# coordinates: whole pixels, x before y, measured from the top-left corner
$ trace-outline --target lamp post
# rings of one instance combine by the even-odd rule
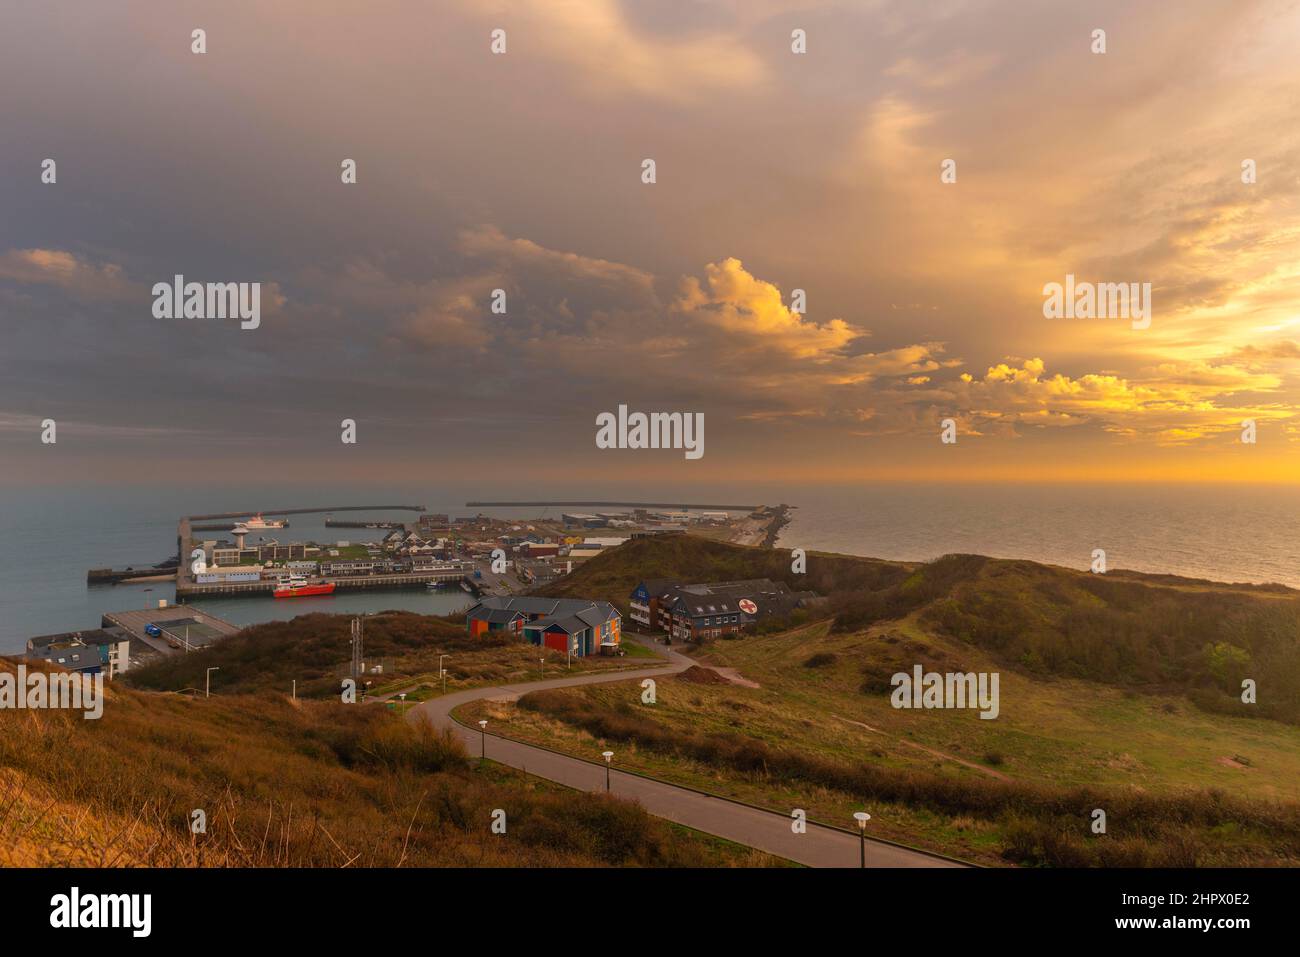
[[[207,667],[205,675],[205,698],[210,696],[210,676],[212,672],[221,669],[218,667]]]
[[[870,819],[870,815],[864,811],[855,812],[853,816],[857,822],[860,832],[860,867],[865,869],[865,832],[867,823]]]
[[[610,792],[610,769],[613,755],[612,751],[607,750],[601,753],[605,759],[607,772],[606,779],[606,791]]]
[[[446,692],[446,671],[443,665],[443,660],[450,655],[442,653],[439,657],[439,664],[440,676],[442,680],[442,690],[445,695]]]
[[[544,676],[544,666],[545,658],[542,656],[539,660],[539,675]]]
[[[485,760],[485,731],[487,723],[486,718],[478,721],[481,731],[482,742],[481,749],[481,758]]]

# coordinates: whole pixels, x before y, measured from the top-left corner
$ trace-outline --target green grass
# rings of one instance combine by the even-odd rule
[[[825,621],[794,633],[717,642],[705,650],[709,661],[736,669],[760,688],[693,683],[677,678],[659,680],[656,706],[641,706],[639,685],[620,683],[544,693],[578,701],[596,714],[633,716],[643,727],[661,729],[670,738],[739,736],[776,752],[795,752],[845,768],[871,767],[899,777],[922,775],[989,787],[1018,782],[1063,794],[1087,788],[1115,796],[1146,794],[1177,800],[1191,793],[1221,793],[1234,801],[1295,804],[1300,798],[1300,729],[1280,723],[1208,714],[1177,695],[1147,695],[1078,680],[1044,680],[1001,670],[1001,716],[992,722],[979,719],[976,711],[895,711],[884,692],[863,693],[864,668],[902,653],[948,670],[998,670],[977,650],[928,635],[914,619],[862,633],[835,633]],[[844,824],[866,796],[768,774],[747,772],[628,741],[615,741],[550,715],[510,704],[481,702],[457,711],[469,722],[488,713],[501,733],[589,757],[610,746],[622,765],[653,776],[779,810],[803,806],[815,819]],[[971,813],[947,813],[922,803],[886,802],[873,807],[873,831],[881,836],[986,863],[997,864],[1016,838],[1018,821]],[[1198,831],[1200,863],[1296,862],[1269,834],[1250,827],[1217,835]],[[806,668],[806,660],[833,655],[831,664]],[[1085,819],[1078,817],[1075,839],[1086,840]],[[1111,820],[1112,834],[1125,835],[1124,822]]]
[[[627,658],[648,659],[654,659],[662,657],[651,648],[644,645],[637,641],[631,640],[624,633],[620,645],[624,651]]]

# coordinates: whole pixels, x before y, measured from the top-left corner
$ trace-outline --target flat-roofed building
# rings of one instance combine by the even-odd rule
[[[589,513],[562,513],[562,521],[565,528],[596,528],[606,526],[606,520],[598,515]]]
[[[70,671],[90,674],[103,673],[108,680],[129,669],[130,636],[123,628],[109,627],[75,632],[33,637],[26,642],[26,657],[45,661]]]
[[[205,571],[195,574],[195,583],[200,584],[218,584],[248,582],[256,582],[261,579],[264,569],[262,565],[234,565],[227,567],[223,567],[216,565],[209,565]]]

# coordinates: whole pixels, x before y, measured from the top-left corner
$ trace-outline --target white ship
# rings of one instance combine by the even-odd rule
[[[242,523],[247,530],[253,530],[279,528],[285,528],[289,524],[284,520],[265,520],[260,512],[255,515],[255,516]]]

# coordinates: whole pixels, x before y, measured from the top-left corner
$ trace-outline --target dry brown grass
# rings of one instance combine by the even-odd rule
[[[771,862],[655,820],[634,804],[600,795],[572,792],[491,764],[474,768],[457,741],[429,727],[412,725],[378,707],[290,699],[272,694],[203,698],[139,692],[112,686],[100,721],[63,711],[0,711],[0,866],[175,866],[684,866]],[[508,835],[490,833],[491,813],[497,807],[507,811]],[[192,834],[188,825],[194,809],[206,811],[206,834]],[[12,663],[0,658],[0,669],[12,671]]]

